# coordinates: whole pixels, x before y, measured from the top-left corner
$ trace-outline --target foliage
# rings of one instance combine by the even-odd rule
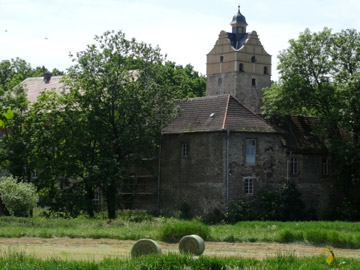
[[[332,33],[330,29],[325,29],[317,33],[311,33],[308,28],[301,34],[297,40],[290,40],[289,48],[281,52],[279,56],[280,63],[278,67],[280,75],[280,81],[264,91],[264,113],[268,118],[289,115],[316,116],[322,124],[314,127],[313,134],[320,138],[326,145],[333,161],[336,166],[332,172],[332,177],[336,190],[356,204],[360,203],[359,195],[360,189],[360,96],[360,52],[359,48],[360,42],[360,33],[352,29],[344,30],[338,33]]]
[[[195,71],[194,71],[193,67],[189,64],[184,67],[180,65],[176,65],[174,62],[168,61],[164,64],[164,69],[163,73],[168,85],[177,85],[181,87],[181,97],[188,98],[205,96],[206,84],[206,77],[202,75]]]
[[[180,85],[168,84],[169,79],[163,72],[165,59],[161,54],[159,48],[153,48],[148,44],[126,39],[124,33],[107,31],[101,36],[95,36],[96,44],[89,45],[86,50],[78,53],[73,57],[74,65],[69,69],[65,79],[66,86],[69,91],[60,95],[56,93],[44,93],[32,107],[29,118],[34,132],[34,150],[36,154],[37,166],[42,172],[38,180],[50,202],[55,194],[75,189],[80,191],[76,196],[82,199],[89,215],[94,216],[94,207],[91,201],[95,190],[100,190],[105,199],[109,218],[115,218],[116,210],[122,205],[117,190],[132,171],[131,168],[142,165],[142,156],[155,156],[161,131],[177,113],[176,100],[180,95]],[[55,203],[62,204],[61,195]]]
[[[259,202],[257,205],[255,201],[248,201],[244,200],[236,201],[230,201],[224,214],[224,221],[231,224],[241,221],[254,220],[270,220],[289,221],[310,219],[307,215],[304,204],[301,198],[301,195],[296,186],[291,180],[285,180],[282,188],[280,191],[272,190],[263,190],[259,192]]]
[[[0,61],[0,106],[5,107],[10,107],[13,114],[13,120],[9,122],[4,130],[3,135],[0,141],[0,165],[3,169],[7,169],[13,176],[27,181],[31,181],[31,174],[34,169],[33,158],[31,154],[32,147],[31,142],[32,133],[26,120],[29,103],[26,96],[26,90],[19,84],[28,77],[39,76],[43,76],[44,72],[50,71],[44,67],[38,67],[33,69],[29,63],[22,59],[17,58],[15,59]],[[60,75],[64,73],[54,68],[53,75]]]
[[[0,197],[6,208],[12,216],[31,216],[32,210],[36,205],[36,191],[34,186],[30,183],[18,182],[15,178],[11,177],[2,177],[0,180]]]
[[[232,257],[228,258],[204,256],[197,258],[187,255],[172,254],[143,256],[129,260],[115,259],[105,259],[99,262],[91,261],[79,261],[54,259],[40,259],[20,253],[6,253],[0,257],[0,268],[6,270],[24,269],[33,270],[57,269],[70,270],[87,270],[124,269],[128,270],[149,269],[153,270],[172,269],[176,270],[189,269],[204,270],[212,269],[216,270],[229,269],[264,269],[273,270],[278,269],[297,270],[314,269],[321,270],[330,269],[323,256],[309,257],[301,257],[290,255],[279,255],[273,258],[259,259]],[[360,260],[347,258],[337,258],[345,263],[343,269],[358,269],[360,266]]]
[[[229,203],[226,210],[224,214],[225,220],[228,223],[232,224],[241,221],[247,221],[256,219],[256,217],[254,213],[256,213],[255,208],[253,204],[253,202],[249,201],[241,200],[239,201],[233,201],[229,202]]]
[[[200,236],[201,237],[205,240],[209,239],[210,233],[210,228],[205,225],[199,222],[195,221],[186,221],[188,222],[183,221],[185,222],[173,223],[168,223],[164,225],[160,228],[160,239],[167,242],[174,243],[179,242],[180,240],[183,236],[195,234]]]
[[[218,209],[216,207],[214,210],[205,215],[202,219],[205,224],[212,225],[222,223],[225,221],[224,213]]]

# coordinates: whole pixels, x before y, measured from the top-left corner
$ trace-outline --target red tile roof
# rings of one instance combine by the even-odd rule
[[[266,123],[263,119],[252,112],[248,109],[239,101],[231,95],[227,94],[227,95],[212,96],[197,98],[191,98],[180,102],[180,115],[169,124],[163,133],[166,134],[180,133],[199,132],[208,132],[228,130],[234,131],[253,132],[258,132],[275,133],[276,131],[273,127]]]

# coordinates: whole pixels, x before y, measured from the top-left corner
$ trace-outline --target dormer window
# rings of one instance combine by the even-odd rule
[[[251,58],[251,62],[254,63],[256,62],[256,56],[252,56]]]

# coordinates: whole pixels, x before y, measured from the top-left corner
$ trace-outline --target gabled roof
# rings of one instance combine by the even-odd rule
[[[43,77],[31,77],[24,80],[21,84],[27,91],[27,96],[28,100],[32,103],[36,102],[37,98],[43,90],[51,90],[53,89],[58,90],[62,89],[64,85],[60,81],[62,77],[63,76],[54,76],[50,79],[49,83],[45,83]]]
[[[197,98],[192,98],[180,101],[180,115],[169,124],[165,129],[163,133],[168,134],[188,133],[197,132],[209,132],[229,130],[231,131],[252,132],[256,132],[275,133],[276,131],[273,127],[266,123],[263,119],[252,112],[231,95],[227,94],[226,95],[212,96]]]
[[[315,117],[293,116],[286,116],[276,119],[272,119],[271,122],[278,127],[285,131],[282,142],[284,146],[290,149],[294,153],[321,154],[327,154],[327,149],[324,141],[323,141],[317,136],[312,132],[316,129],[316,125],[321,125],[321,120]]]

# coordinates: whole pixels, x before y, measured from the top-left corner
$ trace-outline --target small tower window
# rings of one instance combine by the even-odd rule
[[[253,63],[257,62],[256,61],[256,57],[254,56],[252,56],[251,61]]]
[[[244,68],[242,63],[240,63],[239,66],[239,70],[240,72],[244,72]]]
[[[220,62],[222,63],[224,59],[224,57],[222,56],[220,56]]]
[[[222,78],[219,78],[218,81],[218,86],[221,86],[222,84]]]
[[[252,80],[252,86],[256,86],[256,79],[254,77]]]
[[[264,68],[264,74],[268,74],[268,67],[266,65]]]

